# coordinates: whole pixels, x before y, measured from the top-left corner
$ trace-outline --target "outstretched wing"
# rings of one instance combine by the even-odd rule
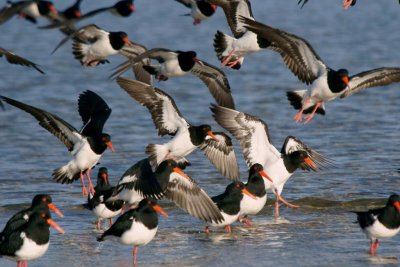
[[[84,125],[81,131],[82,134],[86,136],[91,136],[102,133],[104,125],[111,113],[111,109],[104,100],[104,99],[92,91],[88,90],[80,94],[78,101],[78,111],[82,119]]]
[[[191,73],[195,75],[203,81],[209,89],[210,92],[215,99],[218,104],[222,106],[234,109],[235,107],[233,98],[231,92],[229,83],[224,72],[220,69],[214,66],[203,61],[200,61],[195,63],[194,67],[191,69]]]
[[[348,87],[340,96],[342,98],[352,95],[364,89],[379,86],[383,86],[391,84],[391,83],[400,82],[400,68],[390,67],[384,67],[380,68],[362,72],[350,77]]]
[[[230,180],[239,181],[239,169],[235,154],[231,140],[229,136],[224,133],[220,132],[212,132],[219,141],[217,141],[212,138],[207,136],[200,148],[222,175]]]
[[[161,90],[144,83],[134,80],[130,80],[122,77],[118,77],[117,82],[128,94],[142,105],[147,107],[151,114],[154,123],[159,135],[167,135],[165,134],[173,135],[177,132],[179,128],[188,126],[188,124],[181,114],[174,101],[170,96]]]
[[[174,202],[179,207],[186,211],[193,216],[202,220],[209,222],[219,222],[223,220],[223,218],[218,208],[203,189],[199,187],[195,181],[188,177],[184,177],[176,173],[172,173],[165,194],[166,198]]]
[[[306,40],[293,34],[283,31],[244,17],[240,17],[240,21],[244,23],[247,29],[257,34],[259,43],[263,42],[266,47],[279,53],[287,66],[292,72],[295,75],[303,82],[310,85],[319,75],[325,71],[327,67],[325,64],[312,47]]]
[[[38,120],[40,125],[51,133],[55,136],[62,142],[65,144],[69,151],[72,151],[75,144],[81,141],[83,137],[79,133],[74,127],[57,116],[48,112],[12,99],[2,96],[0,96],[1,99],[7,103],[16,107],[32,115]]]
[[[211,104],[213,105],[210,108],[217,123],[227,130],[239,141],[246,161],[248,166],[251,166],[256,163],[265,165],[275,161],[276,159],[280,158],[280,153],[271,143],[268,131],[268,127],[266,123],[257,117],[231,109]]]
[[[45,74],[38,66],[37,64],[22,57],[6,49],[0,47],[0,57],[2,57],[4,55],[7,61],[12,64],[20,65],[34,68],[39,72],[43,74]]]

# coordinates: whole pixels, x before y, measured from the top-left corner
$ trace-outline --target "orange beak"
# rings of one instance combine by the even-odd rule
[[[49,219],[51,218],[47,219],[47,223],[61,233],[64,234],[65,232],[60,226],[51,219]]]
[[[349,79],[346,75],[345,77],[342,77],[342,80],[345,84],[347,86],[350,88],[349,83]]]
[[[124,37],[122,40],[123,42],[130,46],[132,46],[132,44],[129,40],[128,37]]]
[[[254,199],[257,199],[256,196],[255,196],[249,192],[246,188],[243,188],[242,190],[242,194],[243,193]]]
[[[319,167],[308,157],[307,156],[304,160],[307,164],[316,169]]]
[[[268,180],[272,183],[273,183],[273,181],[271,177],[270,177],[262,170],[263,171],[259,171],[259,174],[263,177]]]
[[[107,143],[106,141],[106,145],[114,154],[115,152],[115,151],[111,142],[112,141],[108,141]]]
[[[168,217],[168,215],[160,206],[156,205],[154,205],[153,208],[155,211],[161,214],[166,217]]]
[[[398,201],[394,203],[394,205],[397,211],[400,213],[400,202]]]
[[[208,135],[216,141],[218,142],[219,141],[213,133],[212,131],[208,131],[207,134]]]
[[[106,173],[102,173],[101,176],[105,183],[106,184],[108,184],[107,174]]]
[[[178,167],[174,167],[173,170],[175,172],[179,174],[185,178],[189,180],[190,180],[189,176],[179,168]]]
[[[53,203],[49,203],[48,205],[49,209],[55,212],[58,216],[63,217],[64,217],[64,216]]]

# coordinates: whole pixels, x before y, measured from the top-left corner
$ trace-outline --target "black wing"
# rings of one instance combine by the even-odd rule
[[[12,52],[6,49],[0,47],[0,57],[2,57],[4,55],[7,61],[12,64],[20,65],[34,68],[39,72],[43,74],[45,74],[38,66],[37,64],[24,58],[19,56]]]

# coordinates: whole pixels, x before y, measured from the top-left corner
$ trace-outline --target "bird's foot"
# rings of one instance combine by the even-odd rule
[[[205,233],[208,234],[210,233],[209,228],[207,225],[204,230]]]
[[[193,21],[193,25],[196,25],[194,26],[201,24],[201,20],[199,19],[194,19]]]
[[[231,233],[231,226],[230,225],[226,225],[225,228],[225,232],[227,233]]]
[[[296,113],[296,114],[293,118],[293,119],[296,123],[300,123],[302,120],[302,112],[300,112]]]
[[[351,5],[355,5],[353,3],[353,0],[343,0],[343,6],[346,11]]]
[[[248,226],[251,226],[252,225],[251,220],[247,215],[242,218],[240,218],[238,219],[240,223],[244,224]]]

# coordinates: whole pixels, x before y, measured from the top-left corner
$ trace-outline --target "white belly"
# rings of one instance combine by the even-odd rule
[[[110,43],[108,36],[104,36],[99,40],[89,47],[89,51],[92,57],[96,58],[100,58],[102,59],[107,57],[111,55],[114,55],[118,53],[118,51],[113,49]]]
[[[134,221],[132,224],[131,229],[127,231],[120,237],[119,241],[121,244],[128,245],[134,245],[136,246],[145,245],[151,241],[154,237],[157,231],[157,227],[153,229],[149,230],[141,223]]]
[[[266,166],[264,166],[264,171],[271,177],[274,182],[273,186],[272,183],[268,180],[264,179],[265,189],[275,193],[274,190],[277,189],[279,193],[279,195],[282,191],[283,187],[286,182],[290,177],[292,174],[287,171],[281,158],[273,163]]]
[[[239,56],[244,56],[261,50],[257,42],[257,35],[250,31],[247,31],[241,38],[234,40],[232,45],[235,50],[236,50],[235,54]]]
[[[376,220],[373,225],[370,226],[364,229],[365,232],[368,237],[369,238],[373,240],[381,238],[389,238],[395,236],[400,231],[400,227],[397,229],[389,229],[387,228],[377,220]]]
[[[158,71],[158,73],[168,77],[181,76],[182,76],[188,73],[183,71],[182,71],[180,67],[177,59],[172,59],[174,60],[169,60],[160,65],[157,71]]]
[[[330,101],[334,99],[339,95],[338,93],[334,93],[330,90],[326,81],[327,81],[327,75],[324,75],[319,78],[313,82],[313,86],[310,90],[311,101],[310,106],[314,105],[319,102],[322,101],[326,102]]]
[[[239,218],[240,212],[234,215],[230,215],[225,213],[226,212],[221,211],[221,213],[224,219],[221,223],[214,223],[216,222],[209,223],[211,226],[216,227],[221,227],[232,224],[233,223]]]
[[[31,260],[36,259],[44,255],[48,249],[49,245],[49,241],[47,244],[41,245],[37,245],[36,243],[29,239],[25,236],[23,239],[23,244],[19,251],[15,252],[16,257],[14,257],[18,260]],[[21,233],[21,235],[25,235],[25,233]]]
[[[258,196],[256,199],[251,198],[248,196],[244,194],[240,206],[240,214],[243,215],[254,215],[260,212],[265,205],[265,204],[267,200],[267,196],[265,193],[265,196],[259,198]]]
[[[181,134],[177,134],[172,140],[166,144],[168,144],[168,148],[170,152],[170,156],[177,157],[184,157],[192,152],[196,149],[196,146],[195,146],[191,143],[190,136],[187,132]]]
[[[82,171],[86,169],[90,169],[95,166],[101,157],[101,154],[99,155],[93,152],[87,140],[85,140],[82,144],[82,145],[74,149],[71,153],[74,157],[75,158],[70,161]]]
[[[94,210],[93,208],[93,211],[96,217],[104,219],[111,218],[116,216],[120,214],[122,209],[120,209],[116,211],[112,211],[107,208],[105,204],[102,203],[102,204],[96,206]]]
[[[39,11],[38,7],[36,3],[32,3],[30,4],[22,10],[22,12],[32,17],[36,18],[41,16],[41,15]]]

